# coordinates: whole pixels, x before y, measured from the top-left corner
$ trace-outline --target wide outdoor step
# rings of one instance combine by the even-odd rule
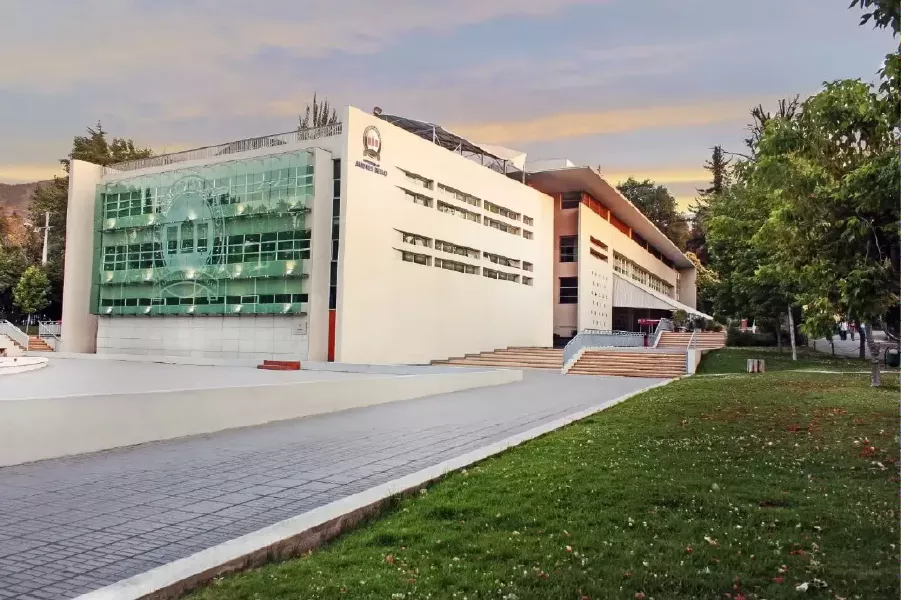
[[[30,351],[41,351],[52,352],[53,348],[49,345],[42,339],[36,336],[29,336],[28,349]]]

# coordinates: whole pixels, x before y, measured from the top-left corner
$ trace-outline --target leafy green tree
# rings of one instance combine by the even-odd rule
[[[699,195],[694,204],[689,208],[695,216],[686,242],[686,250],[695,254],[702,265],[707,265],[709,261],[709,256],[706,237],[706,222],[709,210],[709,205],[721,197],[729,183],[730,176],[729,167],[732,159],[726,159],[726,154],[722,147],[718,145],[712,149],[711,159],[705,162],[704,168],[711,172],[711,186],[702,190],[698,190]]]
[[[35,265],[31,265],[24,272],[15,287],[13,291],[15,305],[24,313],[28,315],[30,323],[32,315],[43,310],[49,306],[48,294],[50,283],[44,271]]]
[[[649,179],[640,182],[631,177],[615,186],[628,199],[678,247],[684,251],[688,230],[685,220],[678,212],[675,198],[669,192],[665,186],[657,185]]]
[[[316,94],[314,93],[312,103],[308,104],[303,115],[299,117],[299,121],[298,130],[302,130],[340,123],[335,109],[332,107],[327,99],[319,102]]]
[[[0,318],[9,319],[14,316],[13,289],[21,277],[28,265],[28,259],[24,250],[16,247],[5,248],[0,245]]]
[[[686,257],[694,264],[696,269],[697,305],[698,310],[710,314],[714,312],[715,299],[720,281],[716,272],[703,264],[695,253],[686,251]]]
[[[32,195],[29,211],[31,222],[42,227],[45,220],[45,213],[50,212],[50,231],[48,237],[48,264],[44,267],[50,283],[49,300],[51,317],[60,318],[61,312],[68,193],[69,176],[63,176],[44,183],[37,187]],[[71,153],[59,161],[69,174],[72,160],[80,160],[104,166],[152,156],[152,150],[145,148],[140,148],[130,139],[116,138],[108,139],[108,134],[98,121],[97,126],[87,128],[87,135],[74,137]],[[37,263],[40,259],[43,236],[35,236],[27,250],[31,261]]]

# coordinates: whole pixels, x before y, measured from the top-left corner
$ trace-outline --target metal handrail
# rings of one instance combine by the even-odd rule
[[[114,164],[103,167],[103,175],[106,175],[195,160],[201,160],[223,155],[227,155],[272,147],[276,147],[299,142],[320,139],[340,135],[343,131],[343,123],[337,123],[330,125],[245,139],[222,144],[166,154]]]
[[[697,329],[693,330],[688,344],[687,347],[688,350],[692,349],[697,339]]]
[[[57,350],[61,341],[61,322],[57,321],[48,321],[46,322],[39,322],[38,337],[43,340],[47,340],[51,339],[55,341],[50,344],[53,349]]]
[[[673,323],[670,319],[666,318],[661,318],[659,321],[654,333],[654,342],[652,347],[657,348],[663,333],[668,331],[669,332],[674,331],[674,327]]]
[[[29,344],[29,335],[7,320],[2,320],[0,323],[0,334],[6,335],[8,337],[27,351]]]
[[[584,329],[571,339],[564,348],[562,373],[566,373],[585,349],[603,347],[639,347],[644,345],[645,333],[607,330]]]

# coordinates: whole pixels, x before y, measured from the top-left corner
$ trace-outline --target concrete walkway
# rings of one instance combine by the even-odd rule
[[[522,382],[371,407],[209,435],[0,469],[0,598],[53,600],[72,598],[353,494],[390,481],[580,410],[603,404],[661,381],[635,378],[573,377],[529,370]]]
[[[846,340],[841,340],[837,334],[833,339],[835,350],[835,356],[850,358],[859,358],[860,354],[860,339],[859,334],[855,334],[855,338],[852,342],[849,335]],[[832,354],[833,350],[829,340],[822,338],[816,340],[810,344],[810,347],[825,354]],[[884,332],[877,329],[874,333],[874,339],[878,342],[885,342],[887,339]],[[870,358],[869,348],[865,345],[865,357]]]

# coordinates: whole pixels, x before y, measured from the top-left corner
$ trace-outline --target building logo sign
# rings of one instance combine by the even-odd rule
[[[379,164],[382,147],[382,141],[380,131],[374,126],[369,126],[364,129],[363,136],[363,151],[364,159],[355,162],[356,167],[375,173],[382,176],[387,176],[387,171],[381,168]]]
[[[364,157],[372,159],[376,161],[380,161],[380,156],[382,144],[381,136],[379,130],[374,126],[367,126],[363,133]]]

